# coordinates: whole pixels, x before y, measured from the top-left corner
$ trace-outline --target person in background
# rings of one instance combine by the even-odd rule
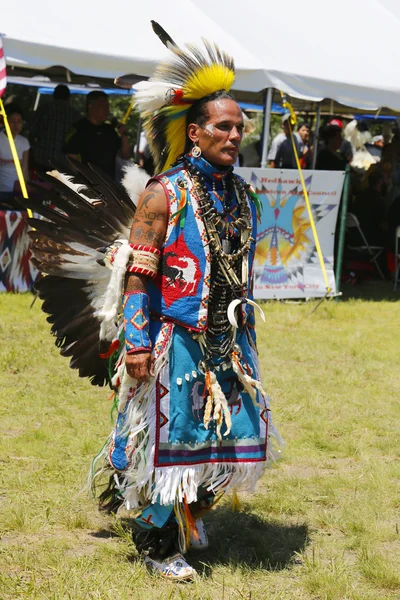
[[[12,202],[14,185],[18,178],[8,138],[5,129],[2,129],[0,133],[0,201],[5,202]],[[20,134],[23,127],[23,115],[21,110],[15,103],[7,105],[6,110],[10,129],[13,137],[25,180],[29,179],[29,173],[28,169],[30,145],[28,139]]]
[[[372,138],[370,143],[366,144],[366,147],[369,153],[378,161],[380,161],[382,156],[382,152],[384,147],[384,136],[382,135],[377,135]]]
[[[288,125],[288,120],[290,117],[290,113],[285,113],[282,117],[282,123],[281,128],[282,126],[283,131],[273,138],[270,149],[268,154],[269,168],[275,168],[275,162],[277,153],[281,145],[287,138],[287,133],[289,132]]]
[[[70,106],[70,90],[66,85],[60,84],[54,89],[52,101],[45,104],[38,109],[30,128],[29,138],[31,143],[34,162],[36,168],[42,171],[48,170],[51,165],[61,168],[66,168],[67,164],[65,155],[63,149],[67,133],[71,130],[72,126],[79,120],[79,114],[74,108]]]
[[[290,114],[286,113],[282,118],[282,124],[283,132],[279,134],[273,139],[268,156],[269,164],[269,168],[297,168],[297,166],[293,151],[293,147],[290,134],[289,122]],[[303,168],[309,168],[307,156],[311,157],[311,153],[309,153],[308,142],[310,135],[310,127],[308,123],[300,122],[297,130],[294,134],[295,141],[300,163]]]
[[[347,164],[347,160],[343,156],[340,151],[342,144],[342,133],[340,127],[336,125],[328,125],[325,129],[321,131],[321,138],[323,142],[323,147],[319,152],[317,157],[316,166],[316,170],[345,170]]]
[[[301,156],[299,154],[300,164],[303,169],[307,169],[311,168],[312,156],[312,151],[309,145],[310,136],[311,130],[310,124],[304,121],[298,123],[297,133],[295,131],[295,135],[298,139],[301,152]]]
[[[109,115],[109,102],[107,94],[102,91],[98,90],[88,93],[86,101],[87,116],[78,121],[68,136],[63,151],[70,157],[85,163],[91,163],[98,167],[115,180],[116,174],[116,154],[127,161],[131,156],[131,150],[126,132],[125,126],[119,125],[119,134],[110,123],[106,123]]]
[[[353,150],[351,144],[347,139],[343,139],[343,122],[339,119],[334,118],[330,121],[328,125],[330,126],[339,127],[341,132],[342,140],[340,148],[340,152],[342,156],[346,159],[347,163],[351,164],[353,157]]]
[[[384,184],[384,176],[382,170],[378,168],[372,167],[367,173],[368,181],[368,186],[356,199],[353,211],[358,218],[362,230],[370,245],[383,245],[385,236],[386,225],[385,216],[385,204],[382,193],[382,189]]]
[[[283,126],[285,139],[280,143],[274,161],[271,161],[270,167],[288,169],[297,169],[297,164],[293,147],[291,132],[290,115],[288,114],[283,122]],[[293,136],[293,140],[296,146],[297,154],[301,160],[305,147],[302,139],[296,131]]]

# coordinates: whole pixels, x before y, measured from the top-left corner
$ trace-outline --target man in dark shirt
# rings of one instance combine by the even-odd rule
[[[322,134],[322,138],[324,142],[324,147],[318,154],[316,164],[316,170],[335,170],[344,171],[347,165],[347,161],[340,152],[342,141],[341,128],[335,125],[328,125]]]
[[[129,159],[131,153],[129,143],[124,129],[120,128],[120,136],[110,124],[106,123],[109,113],[109,103],[107,94],[101,91],[93,91],[88,94],[86,103],[87,111],[87,116],[79,121],[68,136],[64,149],[65,153],[71,157],[80,160],[84,163],[92,163],[101,169],[115,180],[116,162],[117,153],[124,159]]]
[[[385,234],[385,204],[382,195],[382,190],[384,183],[384,179],[383,172],[379,169],[371,170],[368,177],[368,187],[357,197],[354,207],[354,212],[359,220],[360,226],[369,244],[374,245],[383,245]]]

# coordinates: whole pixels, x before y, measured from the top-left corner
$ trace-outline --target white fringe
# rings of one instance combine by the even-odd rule
[[[155,377],[140,386],[127,407],[126,421],[129,434],[128,444],[131,463],[119,478],[118,488],[123,491],[124,508],[128,510],[136,510],[149,502],[167,505],[186,500],[189,504],[197,500],[197,494],[200,487],[216,493],[220,491],[252,492],[265,470],[267,464],[279,458],[283,443],[273,424],[269,413],[267,456],[267,462],[243,463],[208,463],[199,465],[187,466],[154,467],[156,428],[157,430],[157,415],[155,409],[155,399],[157,378],[163,368],[168,368],[170,346],[173,336],[170,334],[168,343],[161,355],[155,360]],[[122,374],[119,395],[119,410],[124,410],[129,399],[127,395],[132,394],[132,387],[137,386],[137,381],[129,376],[124,369],[125,354],[117,362],[118,375]],[[228,429],[231,427],[229,407],[224,410],[222,399],[220,403],[214,404],[214,415],[216,410],[223,412]],[[113,440],[112,435],[102,455],[108,458]],[[216,375],[211,372],[212,383],[215,387]],[[220,396],[213,387],[214,401]],[[265,398],[266,409],[269,409],[268,398]]]
[[[162,467],[154,469],[154,484],[151,491],[151,501],[166,505],[173,503],[177,500],[181,502],[185,496],[188,504],[197,501],[197,492],[200,487],[204,487],[209,491],[216,493],[220,491],[228,492],[232,490],[253,492],[258,481],[264,472],[266,465],[265,461],[257,463],[217,463],[189,466]]]

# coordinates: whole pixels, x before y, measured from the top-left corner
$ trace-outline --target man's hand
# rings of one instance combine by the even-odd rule
[[[141,382],[146,382],[150,380],[150,378],[154,377],[154,361],[150,352],[144,351],[139,351],[133,354],[127,354],[125,364],[128,375],[133,378]]]
[[[120,123],[117,128],[117,130],[120,136],[128,136],[128,130],[125,124]]]

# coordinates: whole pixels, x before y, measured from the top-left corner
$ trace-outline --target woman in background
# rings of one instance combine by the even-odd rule
[[[12,200],[14,185],[18,178],[8,138],[4,127],[0,133],[0,201]],[[23,117],[22,112],[16,104],[10,104],[6,109],[9,124],[25,179],[29,178],[28,166],[30,145],[28,139],[20,134],[23,127]]]

